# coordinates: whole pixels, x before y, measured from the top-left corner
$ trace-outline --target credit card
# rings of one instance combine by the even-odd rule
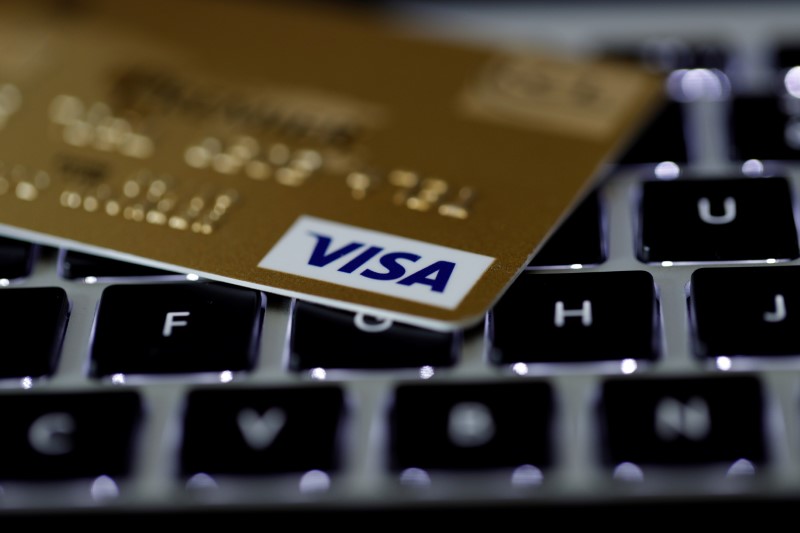
[[[458,46],[409,36],[375,14],[345,11],[318,4],[170,0],[166,2],[71,2],[4,4],[0,7],[0,230],[3,234],[232,283],[434,329],[449,330],[477,323],[530,260],[535,251],[589,188],[598,169],[630,139],[661,102],[661,80],[632,66],[586,61],[530,51],[502,51]]]

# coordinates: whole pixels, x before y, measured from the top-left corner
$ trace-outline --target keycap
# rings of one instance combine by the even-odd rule
[[[167,276],[176,274],[167,271],[135,264],[64,249],[59,257],[59,271],[61,276],[67,279],[83,279],[90,277],[99,279],[110,278],[141,277],[152,276]]]
[[[605,55],[612,58],[634,61],[643,65],[652,70],[665,73],[679,69],[713,68],[722,70],[727,66],[728,54],[724,47],[716,43],[692,43],[672,38],[654,38],[644,40],[636,46],[622,46],[612,47],[607,50]]]
[[[708,378],[620,378],[607,380],[602,387],[602,425],[605,443],[605,459],[612,464],[627,462],[638,464],[665,464],[734,463],[742,458],[754,464],[766,460],[763,429],[763,400],[759,382],[752,375]]]
[[[33,377],[51,374],[55,369],[65,331],[69,313],[69,301],[66,293],[62,288],[48,287],[44,288],[13,288],[0,290],[0,323],[3,329],[3,346],[0,358],[0,377]]]
[[[400,385],[396,390],[390,416],[391,464],[396,471],[408,468],[435,469],[468,469],[514,467],[531,465],[541,469],[551,463],[551,443],[550,428],[553,411],[553,401],[550,387],[545,383],[527,381],[523,382]]]
[[[33,264],[35,253],[35,247],[32,243],[6,238],[0,238],[0,279],[10,280],[24,277],[30,274]]]
[[[793,42],[785,42],[780,45],[776,51],[775,62],[776,67],[780,70],[789,69],[796,66],[800,66],[800,42],[795,41]]]
[[[492,344],[490,358],[493,363],[503,364],[522,362],[565,362],[634,359],[654,359],[657,354],[657,312],[654,280],[650,274],[642,271],[623,272],[595,272],[562,274],[526,273],[520,276],[491,312],[489,333]]]
[[[198,389],[190,392],[185,417],[181,457],[182,473],[187,476],[201,472],[249,475],[312,470],[334,470],[339,464],[340,425],[343,414],[343,394],[340,388],[326,385],[314,387],[247,389]]]
[[[733,100],[732,109],[731,130],[735,155],[740,160],[754,159],[771,160],[800,160],[800,116],[787,112],[784,101],[776,97],[739,97]]]
[[[640,260],[646,262],[672,262],[789,259],[797,257],[799,253],[789,185],[784,178],[734,178],[728,179],[681,180],[665,182],[646,182],[643,186],[640,219],[640,236],[637,253]]]
[[[600,204],[597,193],[593,192],[582,201],[575,210],[557,229],[533,258],[528,266],[534,267],[584,265],[595,265],[603,262],[606,257],[606,253],[602,226]]]
[[[264,295],[259,292],[232,286],[207,283],[167,283],[143,285],[112,285],[103,291],[94,327],[95,333],[91,353],[91,372],[95,377],[112,374],[205,372],[231,370],[244,370],[252,368],[257,351],[264,308]]]
[[[681,104],[669,101],[635,139],[632,144],[618,160],[620,164],[631,164],[658,163],[666,161],[677,163],[685,163],[687,159],[686,141],[684,135],[683,109]]]
[[[761,356],[800,355],[800,336],[796,335],[800,327],[800,287],[797,283],[800,275],[800,267],[792,266],[726,268],[700,268],[692,274],[690,297],[695,337],[695,349],[699,355],[711,357],[724,356]]]
[[[364,315],[347,312],[301,301],[296,301],[293,310],[289,346],[290,355],[289,366],[294,370],[317,368],[364,368],[371,369],[453,365],[458,348],[455,334],[432,331],[384,320],[377,320]]]
[[[141,408],[139,396],[133,391],[46,393],[27,391],[23,393],[0,393],[0,416],[3,432],[0,442],[0,479],[50,479],[91,477],[103,475],[113,476],[126,475],[129,471],[135,431],[140,418]]]

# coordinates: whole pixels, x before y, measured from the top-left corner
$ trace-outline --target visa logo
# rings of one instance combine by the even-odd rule
[[[297,220],[257,265],[261,268],[278,271],[449,309],[455,309],[493,262],[495,258],[425,242],[309,216],[301,216]]]
[[[440,260],[414,271],[408,275],[404,264],[416,262],[423,258],[420,255],[408,252],[385,252],[384,248],[379,246],[370,246],[357,242],[351,242],[336,250],[330,250],[332,239],[327,236],[311,233],[317,239],[317,243],[308,262],[311,266],[324,267],[344,257],[349,259],[346,263],[339,267],[337,271],[350,274],[361,268],[358,274],[370,279],[386,281],[397,280],[398,284],[408,286],[416,284],[430,285],[431,290],[443,293],[456,266],[455,262]],[[380,268],[364,266],[377,256]]]

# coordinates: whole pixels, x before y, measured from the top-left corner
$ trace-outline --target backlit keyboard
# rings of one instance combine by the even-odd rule
[[[678,504],[716,506],[795,502],[800,494],[800,382],[798,203],[800,180],[800,45],[787,30],[800,19],[796,6],[784,17],[774,11],[769,24],[746,26],[746,5],[735,14],[684,28],[677,25],[689,12],[651,24],[659,31],[611,31],[621,23],[601,9],[595,27],[576,22],[557,44],[594,54],[632,59],[664,72],[668,103],[548,240],[480,326],[449,335],[216,282],[7,239],[0,240],[0,319],[4,342],[0,362],[0,516],[82,516],[244,513],[287,513],[298,516],[395,511],[470,516],[476,511],[526,512],[641,509]],[[403,6],[397,20],[419,24],[418,31],[440,27],[444,17],[455,17],[462,32],[487,24],[469,38],[487,40],[528,31],[514,25],[514,8]],[[565,21],[556,9],[533,28]],[[466,38],[450,27],[450,38]]]

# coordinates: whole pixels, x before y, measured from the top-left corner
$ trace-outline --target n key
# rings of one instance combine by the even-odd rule
[[[626,462],[643,465],[654,464],[669,464],[734,463],[741,459],[754,463],[764,462],[766,456],[763,432],[763,399],[759,382],[753,376],[734,376],[736,377],[687,378],[613,379],[603,384],[601,413],[605,438],[606,460],[614,465]]]

